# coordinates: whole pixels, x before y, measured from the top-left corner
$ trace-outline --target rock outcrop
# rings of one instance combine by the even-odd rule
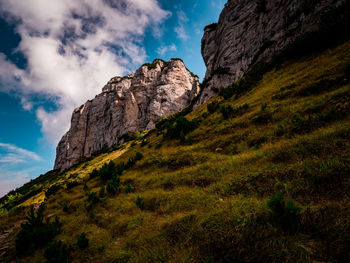
[[[145,64],[135,72],[125,77],[114,77],[103,88],[102,93],[73,111],[71,122],[71,128],[63,137],[59,143],[56,150],[56,158],[54,168],[62,171],[77,163],[83,157],[88,157],[106,147],[110,147],[116,144],[123,142],[125,135],[129,135],[139,131],[154,128],[156,122],[164,116],[170,115],[184,109],[198,93],[199,89],[199,78],[195,76],[187,69],[182,61],[178,59],[173,59],[168,62],[160,60],[156,60],[151,64]]]
[[[229,0],[226,4],[220,16],[218,23],[206,27],[202,41],[202,53],[207,69],[205,79],[206,85],[197,104],[201,104],[210,98],[215,95],[214,88],[219,89],[225,88],[233,82],[237,80],[255,64],[262,61],[267,62],[271,59],[273,55],[284,48],[292,41],[305,32],[315,29],[320,22],[322,15],[331,9],[340,6],[345,0],[234,0]]]

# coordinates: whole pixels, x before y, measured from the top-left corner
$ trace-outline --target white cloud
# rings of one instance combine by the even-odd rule
[[[146,54],[144,49],[141,45],[143,37],[147,28],[151,28],[155,34],[160,34],[159,25],[172,14],[161,9],[156,0],[49,0],[12,0],[0,2],[1,15],[9,21],[22,21],[16,25],[16,29],[22,38],[18,50],[24,54],[28,62],[28,67],[24,70],[18,68],[6,59],[4,55],[0,53],[0,73],[1,91],[14,92],[20,97],[23,108],[27,110],[36,109],[36,114],[41,124],[44,135],[54,146],[69,127],[71,114],[74,108],[80,105],[100,92],[103,85],[112,77],[118,75],[123,75],[145,61]],[[55,103],[57,110],[49,111],[32,99],[33,95],[40,95]]]
[[[41,160],[40,156],[39,156],[35,153],[22,148],[16,146],[12,144],[4,143],[0,142],[0,163],[4,163],[13,164],[22,163],[30,161],[39,161]]]
[[[167,46],[162,46],[158,47],[156,51],[160,56],[164,56],[165,54],[169,52],[173,52],[177,51],[177,48],[175,44],[173,42],[171,45]]]
[[[177,37],[180,39],[185,41],[189,39],[189,37],[186,31],[185,26],[185,25],[189,20],[185,13],[184,13],[181,9],[177,11],[178,23],[178,24],[174,29],[174,30],[177,34]]]

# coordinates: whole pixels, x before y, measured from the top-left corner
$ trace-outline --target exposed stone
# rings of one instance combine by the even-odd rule
[[[205,77],[206,85],[197,104],[202,104],[210,98],[215,95],[213,88],[220,89],[225,88],[240,78],[255,64],[262,61],[267,62],[271,59],[273,55],[284,48],[292,41],[305,32],[315,29],[319,23],[322,15],[331,9],[340,6],[345,0],[233,0],[229,0],[226,4],[221,14],[217,25],[215,24],[206,27],[202,41],[202,53],[207,69]]]
[[[182,60],[174,59],[167,62],[160,60],[156,60],[151,64],[147,64],[138,69],[136,72],[125,77],[114,77],[103,88],[103,92],[73,111],[71,122],[71,128],[62,138],[57,147],[56,152],[55,169],[65,170],[78,162],[83,157],[88,157],[106,147],[110,147],[116,144],[123,142],[123,135],[129,135],[139,131],[154,128],[156,122],[164,116],[167,116],[182,110],[189,105],[191,101],[197,94],[199,90],[199,79],[187,70]]]

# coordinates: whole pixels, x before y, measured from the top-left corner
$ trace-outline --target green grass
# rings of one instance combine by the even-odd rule
[[[45,215],[57,215],[62,223],[62,232],[55,239],[71,246],[71,262],[308,262],[319,261],[344,262],[349,259],[348,251],[350,235],[350,115],[350,82],[345,80],[344,70],[350,61],[350,41],[320,54],[284,63],[280,68],[268,72],[256,86],[240,96],[223,99],[218,95],[186,116],[187,120],[202,119],[197,127],[186,135],[186,139],[191,136],[191,143],[184,143],[176,139],[165,138],[155,130],[130,142],[122,149],[101,155],[72,169],[40,186],[44,189],[55,183],[62,184],[69,180],[78,180],[80,184],[68,190],[63,187],[49,197],[46,203]],[[117,164],[134,156],[140,151],[144,158],[122,174],[119,194],[112,195],[106,193],[96,199],[93,206],[89,206],[88,193],[99,193],[104,182],[98,177],[89,179],[89,174],[111,160]],[[25,211],[19,210],[0,217],[0,229],[4,230],[24,217]],[[44,262],[44,249],[40,249],[29,257],[20,258],[19,262]],[[77,238],[84,232],[89,240],[89,247],[82,251],[77,247]],[[218,109],[222,106],[240,110],[243,104],[250,106],[223,117]],[[283,196],[281,215],[271,203],[278,193]],[[285,221],[277,220],[276,214],[295,224],[292,230],[285,227]],[[209,115],[207,105],[214,101],[216,105]],[[144,139],[150,144],[159,147],[141,147]],[[84,191],[83,179],[87,181],[88,191]],[[17,227],[11,237],[19,233]],[[16,254],[13,250],[8,257]]]

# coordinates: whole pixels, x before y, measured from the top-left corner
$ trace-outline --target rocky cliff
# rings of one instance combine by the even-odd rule
[[[207,69],[205,80],[206,84],[198,103],[201,104],[216,94],[213,90],[225,88],[233,82],[237,80],[254,65],[259,62],[268,62],[274,54],[286,47],[289,43],[305,32],[315,29],[319,23],[323,14],[335,7],[339,6],[346,1],[340,0],[229,0],[226,4],[220,16],[218,23],[206,27],[202,41],[202,53]]]
[[[110,147],[123,141],[123,135],[129,135],[142,130],[153,128],[158,120],[163,117],[177,112],[182,110],[187,106],[198,92],[199,88],[199,78],[195,76],[187,69],[182,61],[177,59],[173,59],[168,62],[160,60],[156,60],[151,64],[145,64],[135,72],[125,77],[116,77],[111,79],[103,89],[101,94],[97,95],[94,99],[87,101],[85,104],[74,110],[71,121],[71,128],[62,138],[57,147],[56,152],[55,169],[65,170],[75,164],[83,157],[89,157],[94,153],[99,151],[105,147]]]

